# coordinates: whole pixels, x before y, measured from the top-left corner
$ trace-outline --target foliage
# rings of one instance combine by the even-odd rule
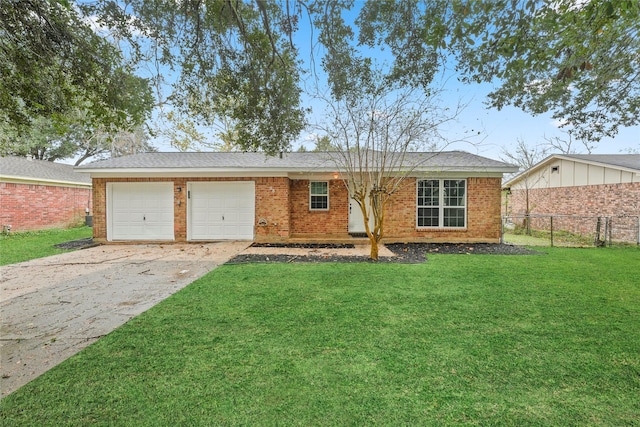
[[[9,234],[0,234],[0,265],[4,265],[27,261],[33,259],[49,256],[69,251],[63,249],[55,248],[54,245],[69,241],[82,239],[91,237],[92,233],[92,228],[83,226],[69,229],[56,229],[22,232],[12,232]]]
[[[133,75],[125,63],[120,51],[105,39],[94,32],[87,22],[80,17],[75,6],[64,0],[4,0],[0,12],[0,120],[21,135],[36,119],[64,125],[75,110],[83,110],[94,126],[114,130],[128,130],[143,123],[148,117],[153,102],[148,80]]]
[[[459,69],[469,80],[481,82],[498,82],[498,87],[489,96],[489,104],[498,109],[510,104],[534,114],[551,111],[553,116],[572,128],[573,135],[581,140],[596,141],[603,136],[614,136],[620,126],[632,126],[640,124],[640,59],[637,54],[640,49],[640,2],[633,0],[606,1],[592,0],[577,2],[570,0],[539,1],[533,0],[452,2],[451,13],[453,21],[450,51],[457,56]]]
[[[136,0],[121,4],[99,0],[91,4],[81,5],[87,13],[96,13],[100,18],[100,23],[112,29],[117,39],[128,41],[133,60],[146,62],[152,59],[157,66],[155,78],[158,84],[162,83],[161,73],[168,70],[177,70],[178,74],[171,93],[162,102],[169,102],[178,116],[185,116],[202,126],[212,126],[223,117],[232,120],[238,135],[238,145],[245,151],[263,150],[269,154],[288,150],[291,142],[304,127],[304,111],[300,106],[299,72],[295,50],[288,38],[294,30],[295,16],[282,10],[279,3],[256,1],[225,2],[212,0],[200,2],[183,2],[178,6],[171,0],[148,1]]]
[[[113,89],[137,66],[153,79],[158,106],[166,106],[184,126],[173,140],[180,148],[190,147],[200,138],[197,130],[229,119],[240,150],[273,153],[287,151],[304,126],[306,110],[301,106],[301,47],[322,54],[320,62],[327,74],[332,98],[342,101],[366,94],[377,89],[380,51],[386,60],[384,86],[429,92],[435,74],[453,62],[462,80],[469,82],[491,82],[496,85],[487,102],[497,109],[511,104],[533,114],[550,112],[570,129],[573,138],[589,143],[616,133],[619,127],[640,124],[639,32],[640,4],[637,0],[543,0],[408,0],[400,2],[393,0],[298,0],[176,1],[171,0],[114,2],[110,0],[95,0],[72,5],[66,0],[4,0],[0,15],[0,120],[25,125],[37,116],[55,120],[77,107],[87,108],[93,121],[123,129],[122,108],[114,105],[114,98],[130,92]],[[110,34],[104,37],[95,33],[82,17],[93,18]],[[310,22],[310,34],[299,30],[300,21]],[[310,57],[311,73],[317,61]]]
[[[548,254],[528,256],[470,255],[429,255],[429,261],[420,265],[368,264],[287,264],[222,266],[2,400],[1,421],[6,425],[574,425],[632,425],[637,422],[640,357],[640,287],[640,270],[628,268],[638,258],[638,249],[549,249]]]
[[[0,136],[0,154],[27,157],[40,160],[55,161],[77,157],[76,166],[90,158],[99,158],[107,155],[115,157],[126,154],[155,151],[155,147],[150,145],[145,127],[139,126],[128,131],[122,130],[116,131],[112,129],[108,130],[101,126],[95,127],[86,116],[86,111],[76,111],[67,116],[64,124],[42,117],[33,118],[30,126],[19,133],[14,129],[6,125],[4,131]]]
[[[507,105],[513,105],[533,114],[549,112],[568,127],[576,139],[594,142],[604,136],[614,136],[620,126],[640,125],[640,62],[637,53],[640,49],[640,2],[633,0],[610,1],[592,0],[577,3],[573,0],[502,0],[463,1],[437,0],[413,1],[373,0],[364,2],[353,25],[348,23],[344,15],[354,7],[354,2],[327,0],[315,2],[316,23],[320,31],[320,41],[327,50],[322,64],[328,72],[334,96],[340,97],[358,87],[358,81],[367,81],[371,58],[356,53],[356,46],[368,48],[374,58],[381,49],[392,57],[388,79],[401,85],[426,88],[431,83],[434,73],[448,61],[454,59],[461,79],[467,82],[492,82],[498,87],[489,95],[488,104],[499,109]]]

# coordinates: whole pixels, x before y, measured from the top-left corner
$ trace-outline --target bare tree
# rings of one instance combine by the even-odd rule
[[[436,104],[436,98],[409,88],[396,90],[381,90],[373,93],[369,96],[327,100],[329,123],[319,128],[328,136],[334,151],[327,152],[336,164],[352,199],[356,201],[362,212],[366,232],[371,244],[370,258],[378,260],[378,245],[384,236],[385,208],[392,197],[421,165],[437,154],[447,143],[439,133],[439,129],[444,123],[454,120],[464,106],[460,105],[452,111],[444,109]],[[419,155],[415,152],[426,150],[433,153]]]
[[[544,137],[548,149],[552,151],[558,151],[563,154],[576,154],[585,152],[590,155],[595,147],[595,144],[586,139],[578,139],[574,138],[571,131],[566,132],[567,138],[562,138],[557,136],[553,137]]]
[[[530,190],[540,182],[541,175],[532,174],[532,167],[549,155],[549,146],[545,145],[530,146],[522,139],[518,139],[515,148],[509,148],[503,147],[500,159],[508,163],[516,164],[522,171],[522,181],[525,199],[525,217],[523,225],[529,235],[530,231],[530,216],[532,209],[536,206],[532,206],[531,195]]]

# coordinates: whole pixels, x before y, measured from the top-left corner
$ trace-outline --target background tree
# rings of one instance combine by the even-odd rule
[[[22,157],[29,157],[34,159],[52,161],[73,157],[76,151],[76,147],[72,144],[69,144],[66,139],[65,131],[52,120],[44,117],[37,117],[32,119],[29,127],[20,132],[5,123],[0,130],[0,156],[10,155]]]
[[[544,137],[545,143],[549,150],[558,152],[562,154],[573,154],[584,153],[591,154],[596,145],[585,139],[579,140],[575,139],[570,131],[565,133],[566,137],[560,137],[556,136],[552,137]]]
[[[94,31],[78,14],[77,9],[65,0],[2,0],[0,11],[0,121],[6,132],[2,141],[1,154],[29,155],[38,159],[58,160],[88,153],[72,136],[64,134],[74,128],[95,129],[113,134],[123,131],[132,131],[147,121],[154,103],[148,80],[134,75],[118,49]]]
[[[333,144],[331,138],[326,135],[316,137],[315,146],[313,150],[315,152],[329,152],[336,151],[340,147]]]
[[[501,160],[505,162],[517,165],[521,171],[522,177],[521,184],[524,188],[525,206],[523,225],[527,234],[531,234],[530,223],[530,216],[532,211],[535,207],[534,203],[531,199],[531,194],[530,190],[538,185],[543,176],[538,173],[533,173],[531,168],[547,157],[549,153],[549,147],[544,145],[529,146],[524,139],[519,139],[515,147],[503,147],[502,152]],[[510,215],[507,208],[505,214]],[[517,173],[511,177],[518,175]]]
[[[488,104],[499,109],[507,105],[513,105],[533,114],[549,112],[571,129],[575,139],[587,141],[597,141],[604,136],[615,136],[619,127],[640,125],[640,3],[636,0],[589,0],[585,1],[563,0],[514,0],[485,1],[453,2],[441,19],[442,24],[450,20],[450,50],[457,58],[458,68],[468,81],[497,83],[497,88],[489,96]]]
[[[74,151],[74,157],[77,157],[75,165],[79,165],[90,158],[97,159],[115,157],[143,152],[153,152],[157,150],[154,146],[150,144],[149,137],[145,126],[139,126],[130,130],[123,130],[115,131],[102,128],[86,128],[80,125],[75,125],[68,128],[64,136],[64,140]]]

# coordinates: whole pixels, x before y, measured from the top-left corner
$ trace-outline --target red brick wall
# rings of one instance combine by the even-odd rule
[[[285,177],[252,178],[256,183],[255,241],[284,241],[293,236],[332,235],[346,237],[348,233],[348,192],[342,180],[329,180],[329,199],[330,209],[326,211],[309,211],[309,180],[290,180]],[[390,200],[385,213],[385,236],[388,241],[408,241],[417,240],[459,242],[498,242],[500,235],[500,178],[468,178],[467,183],[467,211],[468,227],[463,230],[416,229],[416,179],[408,179],[403,187]],[[97,178],[93,180],[94,198],[94,239],[106,239],[106,182],[133,182],[170,181],[174,182],[175,237],[177,241],[186,241],[186,181],[239,181],[243,178],[167,178],[112,179]],[[182,192],[177,192],[177,187],[183,187]]]
[[[626,183],[622,184],[615,184],[584,186],[529,189],[529,203],[531,214],[552,215],[611,216],[629,215],[636,216],[640,215],[640,183]],[[526,214],[526,190],[522,190],[513,190],[508,199],[507,209],[509,215]]]
[[[256,210],[255,217],[256,221],[255,236],[255,241],[274,241],[285,240],[290,236],[291,226],[289,207],[290,187],[290,182],[288,178],[284,177],[276,177],[272,178],[256,178]],[[267,224],[265,225],[259,225],[262,219]]]
[[[640,214],[640,183],[613,184],[533,189],[528,190],[530,214],[534,217],[530,220],[530,226],[535,229],[548,230],[552,227],[550,217],[554,216],[554,230],[567,230],[572,233],[587,236],[594,235],[597,228],[598,217],[608,217],[612,219],[614,229],[612,239],[622,241],[637,242],[638,236],[638,218]],[[527,190],[513,190],[506,198],[506,214],[511,215],[514,222],[518,225],[525,225],[524,216],[526,212],[526,205]]]
[[[416,224],[417,205],[416,179],[407,179],[400,190],[394,195],[387,205],[385,213],[385,241],[412,241],[421,240],[437,242],[499,242],[501,229],[500,218],[501,178],[467,178],[467,227],[463,229],[417,229]]]
[[[11,225],[13,231],[22,231],[52,228],[64,228],[83,224],[85,220],[86,208],[92,209],[92,202],[91,189],[84,187],[70,187],[46,185],[1,182],[0,187],[0,226]]]
[[[187,241],[187,182],[220,181],[241,181],[254,180],[256,183],[255,192],[256,201],[255,226],[256,240],[265,240],[270,241],[286,239],[289,235],[289,213],[288,209],[289,187],[289,180],[285,177],[243,178],[200,178],[168,177],[164,178],[93,178],[93,185],[95,205],[93,223],[93,230],[94,238],[100,240],[106,240],[106,182],[162,182],[171,181],[174,185],[174,233],[176,241]],[[259,219],[265,219],[268,225],[262,226],[258,225]],[[183,189],[178,193],[178,187]]]
[[[329,180],[329,210],[325,211],[318,210],[310,211],[309,200],[309,180],[290,180],[291,196],[291,204],[290,208],[291,216],[291,234],[299,236],[306,234],[330,234],[347,236],[348,232],[348,208],[349,202],[347,189],[342,180]]]

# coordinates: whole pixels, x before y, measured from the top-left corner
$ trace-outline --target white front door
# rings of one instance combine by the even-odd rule
[[[360,206],[353,198],[349,198],[349,208],[348,229],[350,234],[359,234],[366,233],[364,217]],[[373,228],[374,223],[373,218],[371,211],[370,206],[368,206],[370,218],[369,221],[370,228]]]
[[[124,182],[122,183],[107,183],[107,240],[111,241],[126,240],[174,240],[173,182]]]
[[[239,182],[191,182],[187,183],[188,199],[188,240],[253,240],[254,236],[255,201],[255,183],[251,181],[243,181]]]

